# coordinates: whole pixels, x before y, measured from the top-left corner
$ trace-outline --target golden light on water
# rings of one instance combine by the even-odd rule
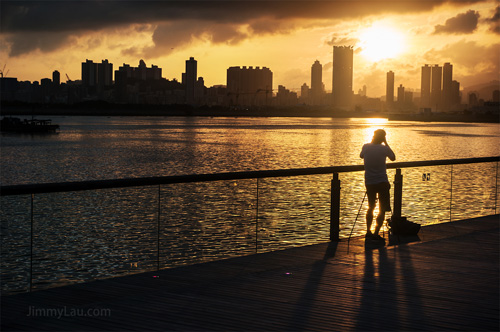
[[[386,118],[369,118],[365,119],[367,124],[370,125],[379,125],[388,123],[389,120]]]
[[[364,143],[368,143],[371,142],[375,130],[380,129],[384,129],[384,125],[388,124],[388,119],[386,118],[366,118],[368,119],[364,119],[366,123],[366,127],[363,131]]]

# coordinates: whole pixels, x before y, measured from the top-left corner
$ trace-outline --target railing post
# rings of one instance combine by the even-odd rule
[[[158,212],[157,225],[157,271],[161,270],[160,269],[160,237],[161,217],[161,185],[158,185],[158,209],[157,214]]]
[[[33,237],[34,235],[34,224],[33,226],[34,218],[34,214],[33,216],[34,210],[34,194],[31,194],[31,202],[30,231],[30,270],[29,291],[31,292],[33,288],[33,245],[34,241]]]
[[[341,187],[338,173],[333,173],[333,178],[331,181],[331,205],[330,228],[330,241],[339,241],[340,219],[340,191]]]
[[[255,252],[257,255],[258,251],[258,230],[259,212],[259,178],[257,178],[256,195],[256,218],[255,223],[256,221],[255,232]]]
[[[394,193],[393,214],[392,214],[395,219],[397,219],[401,218],[402,202],[402,194],[403,180],[403,176],[399,167],[396,171],[394,182]]]

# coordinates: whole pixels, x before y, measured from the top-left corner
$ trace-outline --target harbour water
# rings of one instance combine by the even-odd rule
[[[310,176],[168,185],[164,186],[34,195],[31,215],[31,198],[27,196],[1,197],[2,265],[2,289],[3,293],[25,291],[31,285],[36,289],[218,259],[327,241],[329,232],[330,186],[331,175]],[[384,128],[398,161],[414,161],[499,156],[500,125],[496,124],[464,123],[389,122],[384,119],[142,117],[52,117],[52,121],[61,125],[60,133],[55,135],[28,135],[6,134],[1,137],[1,184],[6,185],[189,174],[349,165],[362,163],[359,154],[362,145],[370,140],[375,129]],[[403,214],[423,225],[490,214],[498,210],[498,164],[485,164],[424,167],[404,169]],[[341,174],[341,237],[363,234],[365,226],[363,219],[366,204],[360,207],[364,193],[363,172]],[[359,210],[361,216],[352,228]],[[389,170],[392,179],[395,171]]]

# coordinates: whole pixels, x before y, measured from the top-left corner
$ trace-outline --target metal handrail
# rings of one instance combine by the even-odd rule
[[[255,229],[255,250],[257,254],[259,241],[258,235],[259,219],[259,179],[265,178],[328,174],[332,175],[330,198],[330,241],[339,241],[341,207],[340,203],[341,189],[341,182],[339,178],[339,173],[364,171],[364,165],[351,165],[347,166],[340,166],[276,170],[220,173],[136,178],[57,183],[12,185],[0,187],[0,196],[21,195],[31,195],[30,257],[29,274],[29,291],[33,289],[34,207],[34,194],[45,193],[65,192],[145,186],[158,186],[157,239],[157,270],[161,269],[160,257],[161,239],[161,216],[162,212],[161,195],[161,185],[172,184],[231,180],[250,179],[256,180]],[[401,216],[402,182],[401,168],[451,165],[451,172],[453,172],[453,165],[460,164],[469,164],[491,162],[496,162],[495,201],[497,203],[498,191],[498,171],[500,156],[491,157],[458,159],[388,163],[387,168],[396,170],[394,185],[394,216]],[[450,196],[450,222],[452,208]],[[495,202],[495,215],[497,206]],[[451,181],[454,177],[450,175]]]
[[[108,180],[100,180],[69,182],[13,185],[0,186],[0,196],[23,195],[44,193],[67,192],[132,187],[185,183],[218,181],[225,180],[259,179],[266,178],[326,174],[363,171],[364,165],[348,165],[346,166],[335,166],[311,168],[305,168],[255,171],[230,172],[210,174],[200,174],[134,178],[128,178]],[[436,166],[479,163],[490,162],[500,162],[500,156],[489,157],[458,159],[436,160],[388,163],[386,168],[391,169],[430,166]]]

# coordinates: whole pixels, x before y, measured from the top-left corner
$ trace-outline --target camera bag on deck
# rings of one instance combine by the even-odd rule
[[[407,236],[416,236],[421,228],[421,225],[410,221],[408,221],[406,217],[400,217],[398,218],[393,216],[387,220],[390,229],[392,233],[396,235]]]

